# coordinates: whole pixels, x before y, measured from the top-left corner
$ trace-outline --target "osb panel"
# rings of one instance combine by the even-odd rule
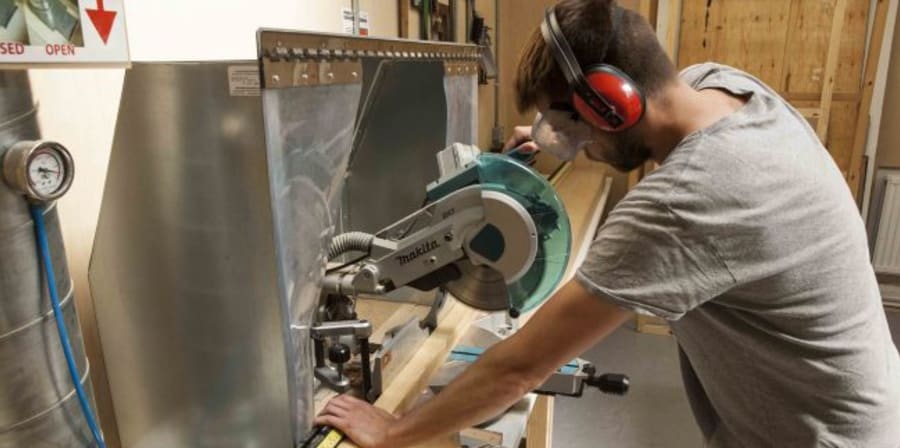
[[[682,67],[701,62],[714,61],[740,68],[753,74],[777,89],[784,76],[784,47],[787,37],[791,2],[782,0],[691,0],[683,3],[678,65]]]
[[[851,161],[853,137],[857,117],[858,101],[835,101],[832,105],[826,146],[845,178],[847,178]],[[818,103],[813,101],[798,101],[792,103],[796,108],[816,107]],[[815,119],[810,125],[815,126]]]
[[[783,91],[794,93],[821,93],[834,9],[837,0],[793,0],[789,29],[789,34],[785,55],[786,73]],[[845,20],[842,27],[839,58],[835,82],[835,93],[858,93],[860,86],[866,36],[867,18],[870,4],[869,0],[848,0]]]

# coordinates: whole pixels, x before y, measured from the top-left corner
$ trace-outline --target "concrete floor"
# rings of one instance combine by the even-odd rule
[[[603,448],[607,447],[628,448],[698,448],[703,446],[702,437],[695,423],[681,383],[676,346],[674,338],[636,333],[631,325],[618,330],[607,340],[587,352],[583,357],[594,363],[600,372],[615,372],[629,374],[633,390],[625,397],[606,396],[592,389],[579,399],[560,397],[556,399],[553,435],[553,446],[560,448]],[[900,311],[888,311],[888,318],[895,343],[900,347]]]

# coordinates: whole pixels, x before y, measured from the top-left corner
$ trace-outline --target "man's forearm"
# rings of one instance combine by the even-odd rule
[[[539,384],[542,379],[539,373],[531,372],[526,363],[516,362],[512,348],[515,343],[514,338],[499,343],[491,349],[487,351],[470,367],[433,399],[401,418],[389,432],[392,445],[399,446],[409,446],[452,433],[461,428],[468,427],[485,421],[503,412]]]

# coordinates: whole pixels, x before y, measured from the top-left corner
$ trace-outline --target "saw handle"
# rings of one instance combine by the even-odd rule
[[[598,376],[595,376],[595,370],[593,366],[587,366],[584,371],[590,376],[585,381],[586,385],[598,388],[602,393],[613,394],[622,396],[627,394],[630,388],[630,380],[628,376],[623,374],[609,373]]]
[[[524,145],[521,145],[503,154],[527,165],[533,164],[537,151],[532,151],[524,150]]]

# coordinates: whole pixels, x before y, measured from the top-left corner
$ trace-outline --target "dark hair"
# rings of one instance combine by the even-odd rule
[[[678,76],[675,67],[659,43],[653,30],[647,21],[637,13],[626,9],[622,11],[615,38],[609,41],[612,24],[612,8],[618,8],[614,0],[563,0],[554,7],[560,27],[583,68],[594,64],[603,63],[614,65],[629,75],[648,98]],[[520,57],[515,83],[517,109],[522,112],[534,106],[541,95],[546,95],[553,99],[560,99],[569,94],[570,88],[545,42],[538,27],[530,37]],[[609,45],[604,59],[602,52]]]

